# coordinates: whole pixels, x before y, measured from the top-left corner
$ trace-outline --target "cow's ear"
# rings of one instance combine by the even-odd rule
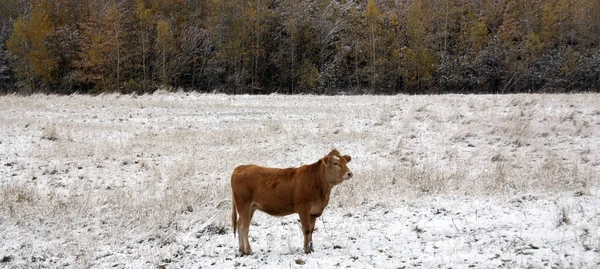
[[[328,166],[330,161],[330,157],[328,156],[326,156],[321,159],[321,160],[324,165]]]
[[[350,162],[352,158],[350,158],[352,157],[348,155],[344,155],[343,158],[347,161],[345,162]]]

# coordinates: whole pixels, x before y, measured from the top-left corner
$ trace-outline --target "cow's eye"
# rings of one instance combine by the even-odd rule
[[[338,163],[334,163],[335,166],[340,166],[340,164]]]

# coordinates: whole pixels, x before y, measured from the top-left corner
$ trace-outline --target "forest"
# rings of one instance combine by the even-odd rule
[[[240,94],[359,94],[516,93],[600,91],[600,0],[359,0],[53,0],[2,0],[0,7],[0,93],[100,94],[109,92],[130,93],[148,93],[159,89]]]

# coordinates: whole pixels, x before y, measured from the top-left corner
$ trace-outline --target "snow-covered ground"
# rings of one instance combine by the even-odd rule
[[[153,95],[49,96],[0,96],[0,268],[70,267],[75,268],[233,268],[471,268],[600,268],[600,98],[599,94],[555,95],[333,96],[233,96],[159,92]],[[266,166],[289,167],[315,162],[334,147],[354,158],[349,165],[356,177],[334,188],[330,204],[316,225],[314,254],[303,254],[300,225],[296,215],[278,218],[257,212],[249,229],[254,255],[237,257],[237,242],[230,228],[231,205],[229,187],[230,172],[239,164],[255,163]]]

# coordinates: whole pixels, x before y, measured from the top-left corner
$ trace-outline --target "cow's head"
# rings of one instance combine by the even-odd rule
[[[330,153],[321,159],[322,163],[325,168],[325,176],[327,181],[335,185],[352,178],[353,174],[349,168],[348,169],[347,163],[351,161],[351,156],[347,155],[341,156],[339,152],[334,148]]]

